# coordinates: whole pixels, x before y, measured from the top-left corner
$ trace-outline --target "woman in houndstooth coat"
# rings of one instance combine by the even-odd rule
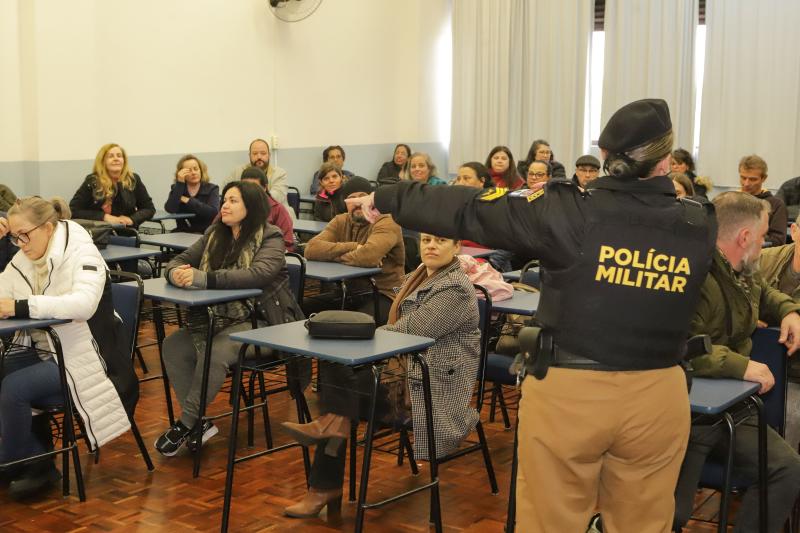
[[[477,424],[478,413],[470,404],[479,363],[480,337],[478,309],[475,290],[456,257],[461,242],[422,233],[420,237],[421,265],[407,276],[390,309],[388,322],[384,329],[434,338],[436,342],[422,353],[430,369],[436,453],[440,457],[453,451]],[[310,476],[309,490],[301,501],[284,509],[286,515],[299,518],[315,517],[327,506],[329,519],[340,514],[344,471],[344,450],[350,427],[350,420],[358,408],[352,406],[350,415],[345,416],[346,409],[331,409],[336,404],[349,404],[342,401],[333,401],[333,396],[357,396],[333,387],[322,396],[329,403],[322,408],[327,412],[308,424],[285,422],[281,425],[302,444],[318,446]],[[409,371],[409,384],[415,441],[415,456],[424,460],[429,458],[420,367],[413,365]]]
[[[479,415],[470,403],[479,364],[480,338],[479,317],[475,290],[456,257],[461,244],[457,241],[422,233],[420,239],[421,265],[407,276],[390,312],[389,322],[383,329],[434,338],[436,342],[422,354],[429,365],[432,394],[434,433],[436,437],[436,454],[440,457],[454,451],[476,425]],[[409,366],[409,385],[413,419],[415,456],[427,460],[429,456],[425,427],[425,417],[421,368],[416,363]]]

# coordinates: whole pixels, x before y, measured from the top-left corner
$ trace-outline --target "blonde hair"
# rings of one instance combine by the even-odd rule
[[[609,154],[604,162],[603,170],[610,176],[621,178],[647,178],[662,159],[671,153],[673,142],[673,131],[669,130],[665,135],[623,153]]]
[[[432,177],[437,177],[437,169],[432,159],[429,154],[422,152],[414,152],[408,159],[406,164],[408,172],[406,177],[411,180],[411,175],[410,170],[411,166],[411,162],[414,158],[421,157],[425,159],[426,165],[429,170],[429,179]]]
[[[197,157],[191,154],[188,154],[184,156],[177,162],[175,174],[175,182],[178,178],[178,172],[182,169],[182,165],[186,162],[191,160],[195,160],[198,164],[201,174],[201,182],[206,183],[210,181],[210,177],[208,173],[207,165],[203,161]]]
[[[668,174],[672,181],[679,183],[683,188],[687,196],[691,197],[695,195],[694,187],[691,180],[686,174],[677,172],[672,172]]]
[[[114,188],[114,184],[106,169],[105,162],[105,157],[108,152],[115,147],[120,149],[123,156],[124,162],[120,178],[120,182],[123,187],[132,191],[135,187],[135,183],[132,170],[129,168],[127,155],[125,151],[120,145],[113,143],[108,143],[101,147],[96,156],[93,168],[93,173],[96,177],[93,193],[93,195],[96,200],[113,198],[115,192]]]
[[[30,222],[37,226],[50,222],[54,225],[60,220],[69,219],[72,215],[67,203],[60,197],[56,197],[46,200],[38,196],[27,196],[29,197],[18,198],[9,210],[7,214],[9,217],[15,215],[22,215]]]

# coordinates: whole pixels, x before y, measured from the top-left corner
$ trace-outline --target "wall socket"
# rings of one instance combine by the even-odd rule
[[[272,149],[278,149],[279,147],[279,139],[278,135],[273,134],[270,138],[270,144]]]

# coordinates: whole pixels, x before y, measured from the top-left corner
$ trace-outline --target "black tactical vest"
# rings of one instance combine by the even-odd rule
[[[593,189],[587,203],[584,236],[577,262],[566,270],[543,270],[541,299],[536,319],[552,331],[557,348],[609,365],[631,370],[664,368],[677,365],[699,297],[701,286],[710,268],[716,237],[716,224],[712,206],[686,200],[663,204],[663,192],[654,192],[662,201],[651,203],[646,201],[648,193],[640,190],[632,195],[619,187]]]

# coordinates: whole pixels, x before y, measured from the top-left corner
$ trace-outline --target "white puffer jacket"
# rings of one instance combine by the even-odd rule
[[[71,319],[70,323],[53,327],[61,343],[65,364],[68,384],[76,409],[84,422],[89,439],[94,447],[101,446],[130,429],[130,423],[116,390],[106,374],[105,367],[87,323],[95,312],[103,292],[107,274],[106,265],[90,236],[80,225],[71,221],[59,221],[52,237],[47,258],[50,273],[41,295],[31,295],[35,267],[22,251],[18,252],[0,275],[0,297],[28,301],[30,318],[48,318]],[[30,346],[30,338],[24,335],[14,341]]]

